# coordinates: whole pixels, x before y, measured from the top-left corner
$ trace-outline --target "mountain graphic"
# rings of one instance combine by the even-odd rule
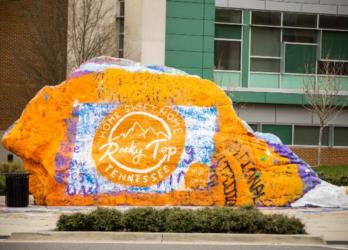
[[[144,138],[144,139],[148,136],[150,136],[150,138],[159,138],[163,137],[167,139],[169,139],[167,134],[161,131],[155,131],[151,126],[145,129],[146,128],[143,128],[139,122],[134,122],[132,126],[127,132],[123,132],[116,136],[112,138],[112,141],[120,139],[124,139],[132,135],[136,135],[137,138]]]

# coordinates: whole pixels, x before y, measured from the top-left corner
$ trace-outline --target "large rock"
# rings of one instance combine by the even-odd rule
[[[211,81],[188,75],[170,68],[150,67],[110,58],[97,58],[83,65],[64,82],[59,85],[44,87],[28,104],[19,120],[9,129],[3,138],[4,146],[22,158],[26,168],[30,173],[30,190],[34,196],[36,204],[57,205],[222,205],[235,206],[253,204],[267,206],[287,206],[321,183],[311,168],[272,136],[258,135],[249,130],[234,112],[231,101],[219,87]]]

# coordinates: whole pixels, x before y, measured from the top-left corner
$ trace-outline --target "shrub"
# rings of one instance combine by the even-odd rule
[[[304,224],[299,220],[282,215],[264,215],[259,210],[252,207],[234,208],[205,208],[196,210],[176,208],[155,209],[150,208],[136,208],[130,209],[122,213],[116,210],[104,208],[98,208],[94,211],[88,214],[77,213],[69,215],[62,215],[57,224],[57,229],[61,231],[83,231],[87,230],[104,231],[122,231],[145,232],[176,232],[187,233],[191,232],[212,233],[261,233],[284,234],[305,234]]]
[[[196,225],[197,223],[195,215],[194,210],[182,209],[178,208],[174,208],[172,209],[168,209],[166,213],[165,230],[167,232],[192,232],[197,231],[196,229]]]
[[[92,230],[97,231],[122,231],[124,227],[122,220],[122,214],[120,211],[113,209],[101,208],[97,208],[97,209],[90,213],[88,216],[92,224]]]
[[[292,217],[285,217],[287,216],[276,214],[278,215],[270,215],[268,216],[268,220],[265,221],[264,229],[264,233],[277,234],[304,234],[306,233],[304,225],[299,219]]]
[[[70,215],[64,215],[66,214],[61,215],[57,223],[57,230],[62,231],[88,231],[92,230],[92,226],[93,224],[91,220],[90,221],[90,216],[85,214],[79,213],[74,213]]]
[[[147,208],[133,208],[128,210],[124,212],[123,217],[123,223],[126,231],[135,231],[140,232],[138,231],[149,232],[158,232],[163,230],[162,227],[163,221],[162,223],[160,219],[164,217],[160,216],[160,212],[153,208],[149,207]]]

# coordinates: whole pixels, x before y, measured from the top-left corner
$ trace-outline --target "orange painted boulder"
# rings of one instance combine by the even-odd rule
[[[187,75],[173,69],[161,67],[148,67],[116,59],[103,57],[92,60],[84,64],[65,81],[59,85],[51,87],[44,87],[28,104],[20,118],[7,132],[3,138],[3,145],[23,159],[25,167],[30,173],[30,191],[34,196],[36,204],[55,205],[162,205],[236,206],[252,204],[267,206],[288,206],[320,183],[312,169],[275,138],[253,132],[239,119],[233,109],[231,101],[217,85],[210,81]]]

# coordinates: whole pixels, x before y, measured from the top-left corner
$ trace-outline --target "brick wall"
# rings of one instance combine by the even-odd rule
[[[348,148],[322,148],[321,153],[321,164],[348,164]],[[316,164],[317,148],[313,147],[309,148],[294,147],[290,148],[300,157],[304,160],[309,164],[313,166],[317,165]]]
[[[33,56],[35,53],[33,44],[35,40],[32,25],[34,23],[38,25],[46,25],[46,27],[52,27],[52,21],[56,15],[67,15],[67,0],[46,0],[44,6],[45,10],[40,13],[37,20],[33,20],[33,12],[37,9],[34,3],[38,3],[38,1],[22,0],[1,0],[0,7],[0,56],[1,60],[0,73],[0,130],[7,129],[20,115],[26,104],[46,82],[39,82],[33,78],[33,76],[28,69],[23,67],[23,62],[27,62],[29,66],[34,65],[38,67],[46,64],[41,60]],[[51,38],[56,36],[56,30],[48,29],[47,36],[47,43],[54,42]],[[62,37],[61,49],[66,55],[66,29]],[[61,26],[66,27],[67,23],[62,23]],[[59,8],[51,6],[56,6],[59,2]]]

